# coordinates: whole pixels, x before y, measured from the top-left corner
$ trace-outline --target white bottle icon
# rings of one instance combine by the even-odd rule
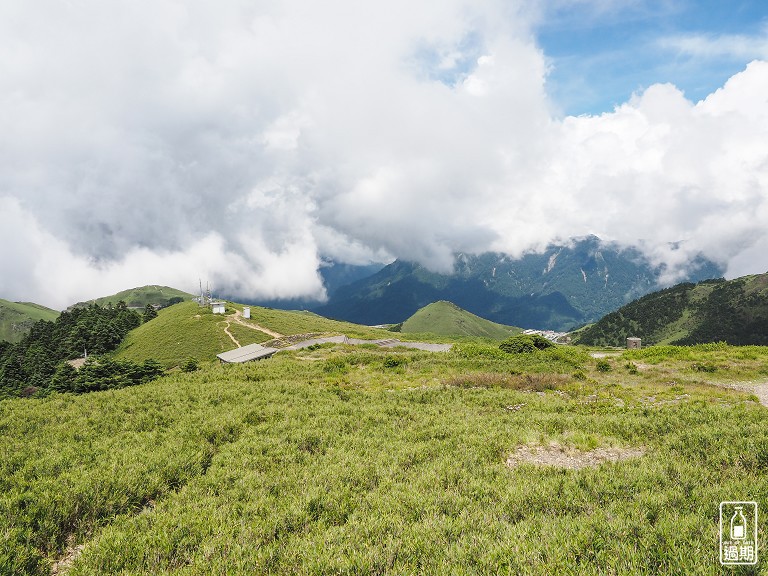
[[[746,519],[742,512],[743,506],[736,506],[734,514],[730,522],[730,535],[732,540],[742,540],[746,539]]]

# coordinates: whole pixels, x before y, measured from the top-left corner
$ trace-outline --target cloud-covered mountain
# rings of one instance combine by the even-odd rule
[[[550,245],[542,252],[530,253],[518,258],[496,253],[485,253],[477,256],[461,254],[457,256],[452,274],[435,273],[414,262],[396,261],[372,276],[338,289],[326,305],[315,308],[316,312],[330,317],[368,324],[395,323],[402,321],[427,304],[440,300],[447,300],[477,315],[502,324],[531,328],[566,330],[597,319],[609,312],[659,287],[659,281],[665,276],[665,269],[650,262],[639,250],[601,241],[592,236],[561,245]],[[690,280],[720,277],[723,269],[701,257],[691,269]]]
[[[0,295],[59,308],[134,285],[159,284],[195,291],[200,277],[239,299],[323,298],[322,257],[352,264],[400,260],[418,263],[433,272],[451,272],[455,253],[497,252],[519,256],[555,240],[593,233],[626,244],[645,237],[644,253],[654,265],[665,264],[669,279],[680,278],[699,252],[728,265],[729,276],[768,268],[768,61],[747,61],[721,88],[694,102],[672,83],[647,84],[632,97],[599,115],[561,115],[548,90],[552,62],[536,35],[545,12],[532,0],[394,0],[374,6],[350,0],[258,2],[234,0],[224,6],[201,1],[143,0],[122,3],[7,0],[0,11],[0,244],[11,249],[0,251]],[[621,13],[622,3],[591,0],[575,3],[588,14]],[[675,252],[666,243],[685,237],[685,246]],[[661,55],[673,62],[673,47]]]

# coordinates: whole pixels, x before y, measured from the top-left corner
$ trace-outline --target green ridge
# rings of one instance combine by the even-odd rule
[[[115,305],[120,301],[124,301],[128,307],[137,308],[142,308],[149,304],[161,306],[166,306],[172,298],[180,298],[185,301],[194,297],[194,295],[171,287],[155,285],[148,285],[148,286],[132,288],[122,291],[110,296],[101,297],[90,301],[74,304],[78,306],[94,303],[104,306],[110,304]]]
[[[429,333],[447,336],[469,336],[496,339],[503,339],[520,332],[520,328],[502,325],[485,319],[464,310],[449,301],[438,301],[420,309],[402,324],[401,333]]]
[[[29,331],[34,323],[40,320],[53,321],[59,316],[59,312],[48,308],[38,304],[26,302],[13,302],[0,299],[0,339],[14,343],[20,341]]]

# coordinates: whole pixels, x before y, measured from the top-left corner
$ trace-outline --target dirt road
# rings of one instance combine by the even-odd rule
[[[236,310],[232,318],[236,322],[241,325],[251,329],[257,330],[269,335],[274,338],[281,338],[283,335],[254,323],[246,321],[242,316],[242,312],[240,310]]]

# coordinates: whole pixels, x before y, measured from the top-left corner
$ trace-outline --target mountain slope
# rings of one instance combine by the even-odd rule
[[[543,253],[527,254],[517,260],[497,252],[478,255],[458,255],[452,275],[434,273],[419,265],[410,262],[396,261],[370,277],[338,289],[328,303],[313,309],[322,315],[367,324],[398,323],[433,301],[447,300],[474,314],[505,325],[564,330],[595,320],[655,288],[664,269],[650,264],[638,250],[603,242],[593,235],[562,246],[549,246]],[[701,258],[690,279],[698,280],[720,276],[723,272],[714,264]]]
[[[34,323],[39,320],[53,321],[59,316],[59,312],[34,303],[22,302],[11,302],[6,300],[0,299],[0,341],[18,342],[22,337],[28,333]]]
[[[235,312],[242,312],[242,304],[227,303],[227,314],[213,314],[210,308],[198,306],[195,302],[187,301],[160,310],[157,317],[143,324],[129,333],[116,351],[116,359],[142,362],[149,358],[157,360],[166,367],[180,366],[189,357],[202,361],[213,361],[217,354],[238,347],[232,337],[242,346],[253,343],[263,343],[274,336],[258,329],[260,327],[285,336],[310,333],[333,333],[366,338],[392,338],[392,332],[327,319],[310,312],[286,311],[257,307],[250,307],[250,320],[244,319]]]
[[[503,339],[520,332],[519,328],[498,324],[484,319],[464,310],[450,302],[439,301],[422,308],[402,324],[401,333],[429,333],[448,336],[474,336],[498,339]]]
[[[95,303],[105,307],[109,304],[116,305],[119,301],[124,301],[129,308],[142,308],[149,304],[160,306],[166,306],[172,303],[171,300],[178,301],[179,297],[183,301],[191,299],[195,296],[185,292],[171,287],[154,285],[133,288],[119,292],[116,294],[99,298],[86,302],[82,302],[75,305],[78,306]]]
[[[685,283],[647,295],[607,315],[598,322],[580,332],[573,340],[577,343],[596,345],[623,346],[628,336],[637,336],[643,340],[643,345],[660,344],[691,344],[724,341],[734,345],[768,345],[768,274],[742,277],[731,281],[717,280],[704,281],[697,284]]]

